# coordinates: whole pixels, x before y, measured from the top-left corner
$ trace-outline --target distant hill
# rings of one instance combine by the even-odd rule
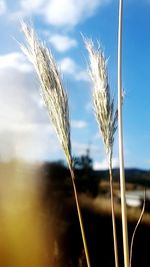
[[[72,187],[69,170],[62,161],[50,162],[46,162],[42,164],[22,162],[16,162],[15,161],[6,163],[0,162],[0,174],[1,178],[11,175],[14,173],[26,175],[31,177],[33,175],[40,177],[40,179],[54,190],[64,189],[66,191],[70,191]],[[109,175],[108,170],[101,170],[97,171],[93,170],[92,166],[88,167],[81,166],[75,169],[76,179],[77,188],[79,192],[88,192],[95,196],[97,195],[99,189],[98,188],[100,182],[104,180],[105,181],[109,180]],[[150,187],[150,171],[133,168],[130,168],[125,170],[126,183],[129,183],[139,185],[145,185],[146,187]],[[113,178],[115,182],[119,182],[119,169],[113,169]]]

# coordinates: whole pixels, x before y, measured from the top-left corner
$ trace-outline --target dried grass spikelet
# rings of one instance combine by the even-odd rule
[[[94,109],[96,117],[99,127],[104,144],[107,155],[111,158],[112,156],[112,152],[114,140],[114,135],[116,131],[117,127],[117,123],[118,113],[114,106],[114,97],[111,97],[110,89],[108,81],[107,68],[107,61],[105,60],[104,53],[101,51],[99,46],[95,50],[93,42],[90,40],[85,39],[85,44],[89,54],[89,72],[91,79],[93,83],[93,99]]]
[[[94,110],[105,148],[107,157],[109,170],[110,190],[111,201],[112,219],[114,245],[115,267],[119,267],[118,254],[117,236],[116,229],[115,213],[114,198],[113,181],[112,170],[112,156],[114,139],[114,135],[116,131],[117,127],[118,114],[117,109],[115,111],[114,102],[114,97],[111,97],[110,89],[108,81],[107,66],[107,61],[105,60],[104,53],[100,49],[100,45],[96,50],[92,41],[84,39],[86,47],[88,51],[89,55],[89,73],[93,83],[93,98]]]
[[[51,51],[39,40],[33,28],[29,27],[25,22],[21,22],[22,30],[26,38],[26,46],[21,45],[22,51],[26,54],[28,58],[34,65],[37,74],[40,80],[42,92],[42,96],[44,100],[46,106],[48,110],[49,115],[57,134],[59,140],[63,148],[69,166],[72,166],[71,146],[70,137],[69,109],[68,104],[68,100],[67,95],[63,87],[61,76],[59,72]]]
[[[24,53],[28,56],[29,60],[33,63],[40,80],[42,89],[42,95],[49,113],[52,122],[56,131],[59,140],[62,146],[67,160],[68,166],[70,170],[72,182],[76,204],[80,226],[81,232],[84,248],[87,264],[88,267],[91,267],[84,229],[79,203],[76,187],[75,180],[75,175],[73,167],[73,163],[71,151],[70,131],[69,114],[68,100],[67,95],[63,87],[61,77],[52,54],[37,37],[32,27],[31,28],[22,21],[22,29],[25,35],[27,43],[27,47],[21,46]]]

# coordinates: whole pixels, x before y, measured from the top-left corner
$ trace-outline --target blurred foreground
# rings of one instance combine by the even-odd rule
[[[82,243],[76,209],[73,195],[69,172],[61,163],[44,164],[42,165],[38,164],[32,165],[28,163],[10,162],[12,163],[1,163],[0,166],[0,261],[0,267],[82,267],[86,266],[84,256]],[[76,169],[79,196],[84,222],[91,260],[92,267],[101,266],[106,266],[113,267],[114,265],[112,232],[108,177],[107,172],[103,172],[94,174],[90,169],[80,169]],[[149,201],[147,201],[145,214],[136,234],[133,252],[133,263],[132,267],[144,267],[148,266],[149,258],[149,249],[146,244],[150,241],[150,210]],[[139,217],[142,204],[142,193],[141,193],[136,206],[135,201],[128,207],[129,239],[130,239],[136,223]],[[122,264],[121,216],[120,218],[120,206],[119,185],[116,177],[115,187],[116,211],[120,261]],[[134,192],[143,192],[143,185],[138,180],[127,184],[127,189],[132,198]],[[146,184],[148,189],[149,183]]]

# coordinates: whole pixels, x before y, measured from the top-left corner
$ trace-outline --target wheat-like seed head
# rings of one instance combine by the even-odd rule
[[[59,140],[63,148],[69,166],[73,165],[72,164],[70,134],[69,111],[67,95],[63,87],[61,77],[54,59],[51,52],[38,38],[33,28],[29,27],[25,22],[21,22],[22,30],[26,38],[26,46],[22,45],[21,46],[22,51],[26,54],[28,58],[33,64],[41,84],[42,94],[45,104],[48,110],[49,115],[57,134]]]
[[[94,47],[94,43],[90,40],[84,39],[86,48],[87,48],[89,55],[89,72],[93,85],[93,99],[94,109],[96,117],[99,127],[104,144],[107,155],[111,158],[112,157],[112,153],[114,140],[114,135],[117,128],[117,124],[118,114],[117,110],[115,110],[114,105],[114,97],[111,97],[110,89],[108,81],[107,68],[107,62],[104,56],[104,54],[100,49],[100,45],[96,50]]]

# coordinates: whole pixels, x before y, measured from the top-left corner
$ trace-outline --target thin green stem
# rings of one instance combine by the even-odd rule
[[[126,203],[125,194],[125,181],[124,162],[123,143],[123,136],[122,117],[122,27],[123,7],[123,0],[119,0],[119,15],[118,34],[118,124],[119,144],[119,150],[120,170],[120,183],[121,199],[121,203],[122,223],[123,241],[124,261],[124,265],[125,267],[129,267],[129,251],[128,238],[127,219]]]
[[[79,203],[76,187],[75,182],[75,176],[73,168],[70,165],[69,168],[71,176],[72,182],[74,193],[75,199],[77,210],[79,221],[80,227],[83,243],[85,254],[87,265],[87,267],[91,267],[89,255],[86,239],[85,234],[83,222],[80,208]]]
[[[109,163],[109,171],[110,187],[111,202],[112,218],[113,233],[114,247],[115,262],[115,266],[118,267],[119,267],[118,256],[118,248],[117,241],[116,226],[115,214],[114,199],[113,181],[112,170],[112,161],[110,158]]]

